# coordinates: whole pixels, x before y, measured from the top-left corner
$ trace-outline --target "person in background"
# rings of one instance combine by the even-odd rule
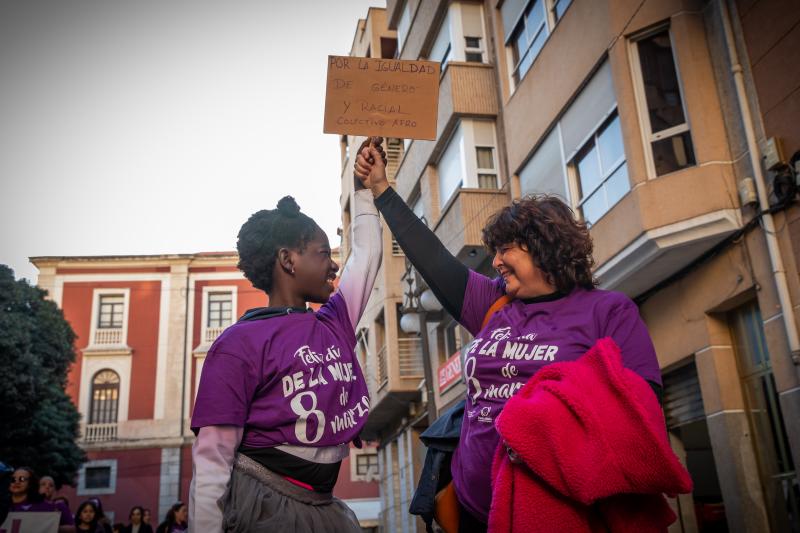
[[[149,525],[143,522],[144,510],[141,506],[135,506],[130,510],[129,517],[129,524],[123,528],[123,533],[153,533],[152,527]]]
[[[125,524],[121,523],[115,523],[113,526],[113,533],[123,533],[125,526],[126,528]]]
[[[102,533],[105,531],[98,521],[99,517],[97,508],[93,500],[88,500],[81,503],[78,508],[75,515],[75,528],[77,532]]]
[[[56,491],[55,480],[50,476],[42,476],[39,481],[39,494],[42,495],[44,500],[52,502]]]
[[[89,501],[93,502],[95,506],[98,517],[98,524],[101,526],[103,533],[113,533],[111,524],[109,520],[105,515],[102,504],[101,500],[97,497],[89,498]]]
[[[188,508],[186,504],[179,501],[173,505],[167,513],[165,520],[157,528],[156,533],[182,533],[187,531],[188,527]]]
[[[45,501],[53,503],[62,514],[66,513],[70,520],[69,524],[73,524],[72,519],[72,515],[66,498],[60,497],[56,498],[55,493],[57,489],[54,479],[50,476],[43,476],[39,481],[39,493]]]
[[[142,516],[142,522],[152,527],[151,520],[151,510],[148,508],[144,508]]]
[[[10,512],[59,512],[61,516],[59,522],[59,533],[72,533],[74,530],[72,517],[65,513],[50,502],[44,501],[39,491],[39,478],[30,467],[19,467],[14,470],[9,487],[11,498]]]

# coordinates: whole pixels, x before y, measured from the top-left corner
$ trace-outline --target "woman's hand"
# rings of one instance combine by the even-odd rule
[[[371,190],[375,198],[381,195],[389,186],[386,174],[386,155],[381,145],[383,141],[383,137],[369,137],[362,144],[358,150],[356,160],[354,164],[354,174],[356,178],[356,188],[367,188]],[[360,182],[361,187],[358,186]]]

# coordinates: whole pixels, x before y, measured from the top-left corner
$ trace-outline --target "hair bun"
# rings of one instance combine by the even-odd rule
[[[277,210],[283,215],[287,217],[293,218],[299,216],[300,212],[300,207],[292,196],[286,196],[279,200],[277,206]]]

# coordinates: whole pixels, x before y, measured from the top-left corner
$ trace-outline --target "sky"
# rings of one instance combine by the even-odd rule
[[[37,271],[27,257],[183,253],[235,250],[236,233],[252,212],[273,207],[287,193],[327,232],[333,246],[339,245],[340,152],[337,135],[322,134],[327,55],[348,55],[359,18],[365,18],[370,6],[385,7],[385,0],[142,0],[122,2],[99,0],[27,0],[0,2],[0,264],[10,265],[16,277],[36,281]]]

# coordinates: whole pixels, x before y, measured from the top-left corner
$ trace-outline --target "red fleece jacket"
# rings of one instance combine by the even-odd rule
[[[657,399],[647,382],[636,373],[623,367],[619,347],[609,338],[599,340],[579,361],[552,364],[537,372],[521,390],[508,401],[495,423],[503,440],[518,456],[518,462],[512,462],[503,443],[497,448],[492,469],[493,495],[489,518],[489,532],[637,532],[664,531],[676,518],[663,496],[692,491],[692,480],[670,448],[663,415]]]

